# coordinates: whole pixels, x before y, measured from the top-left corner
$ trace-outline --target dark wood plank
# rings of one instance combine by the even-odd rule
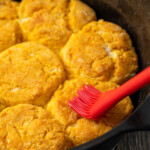
[[[114,149],[117,150],[150,150],[150,132],[133,132],[131,133],[127,133],[121,140],[118,144],[116,148]]]

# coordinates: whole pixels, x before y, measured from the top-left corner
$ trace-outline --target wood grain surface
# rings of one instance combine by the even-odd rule
[[[120,141],[114,150],[150,150],[150,132],[134,132],[130,133],[127,133]]]

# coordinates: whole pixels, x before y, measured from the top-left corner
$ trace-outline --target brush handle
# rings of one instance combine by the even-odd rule
[[[134,93],[149,83],[150,83],[150,66],[148,67],[144,70],[131,79],[129,80],[125,83],[119,87],[115,90],[114,89],[113,94],[112,97],[113,95],[116,99],[116,103],[117,102],[122,99]]]
[[[97,119],[101,117],[111,109],[114,105],[127,96],[131,95],[132,94],[137,91],[143,87],[147,84],[150,83],[150,66],[144,70],[128,81],[116,89],[108,91],[103,93],[91,108],[90,111],[90,115],[92,119]]]

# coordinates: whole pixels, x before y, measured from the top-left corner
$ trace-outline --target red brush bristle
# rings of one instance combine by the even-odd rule
[[[101,92],[97,90],[97,89],[92,86],[85,85],[83,88],[84,89],[78,90],[77,94],[78,92],[78,96],[73,97],[73,99],[68,102],[70,107],[77,113],[81,116],[86,118],[90,119],[90,108],[95,102]]]

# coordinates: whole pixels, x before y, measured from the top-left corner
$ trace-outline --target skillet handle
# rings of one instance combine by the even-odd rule
[[[123,124],[122,132],[123,130],[123,132],[134,131],[138,131],[138,130],[142,131],[142,130],[144,131],[149,130],[150,132],[150,93],[149,93],[142,105],[140,105],[138,109],[133,112],[131,116],[126,120],[125,121]]]

